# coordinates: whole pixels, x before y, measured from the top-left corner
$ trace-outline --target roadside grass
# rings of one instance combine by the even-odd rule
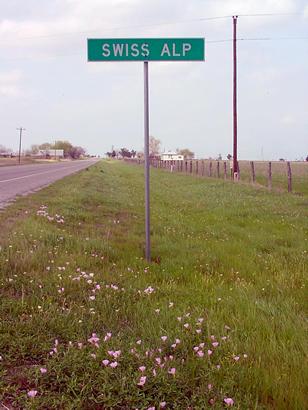
[[[114,161],[103,161],[87,170],[66,178],[31,196],[22,198],[1,213],[0,254],[1,316],[0,349],[0,403],[11,409],[160,409],[219,409],[230,406],[240,409],[303,409],[307,407],[306,326],[306,285],[308,241],[307,202],[305,198],[283,193],[270,193],[243,185],[211,179],[196,178],[155,169],[151,171],[152,263],[148,265],[143,259],[144,237],[143,168]]]

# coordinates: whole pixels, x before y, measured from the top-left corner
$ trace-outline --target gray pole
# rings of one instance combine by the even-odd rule
[[[150,177],[149,168],[149,96],[148,73],[148,63],[146,60],[144,63],[144,160],[145,184],[145,229],[146,241],[145,254],[146,260],[150,262],[151,258],[150,245],[150,188],[149,175]]]
[[[19,130],[20,133],[19,138],[19,165],[21,162],[21,152],[22,136],[22,131],[25,130],[24,128],[20,127],[21,128],[17,128],[15,129]]]
[[[236,30],[237,26],[237,22],[238,16],[233,16],[233,179],[238,179],[238,164],[237,141],[237,32]]]

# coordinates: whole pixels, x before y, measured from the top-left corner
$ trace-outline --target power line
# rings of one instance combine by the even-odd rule
[[[68,57],[77,56],[81,57],[84,55],[77,51],[76,52],[64,53],[59,53],[51,55],[50,54],[46,55],[28,56],[24,57],[10,58],[0,59],[0,61],[18,61],[36,59],[45,59],[49,60],[58,57]],[[285,37],[267,37],[245,38],[237,38],[237,42],[244,41],[297,41],[308,40],[308,36],[289,37],[287,36]],[[228,43],[234,40],[230,39],[205,40],[206,44],[211,44]]]
[[[220,16],[204,17],[182,20],[178,20],[166,22],[146,24],[132,25],[125,26],[111,27],[104,28],[104,31],[122,30],[128,29],[152,27],[168,25],[184,24],[196,22],[210,21],[214,21],[231,18],[234,16],[232,15],[224,15]],[[54,34],[46,35],[35,36],[23,37],[23,40],[29,39],[52,38],[61,36],[66,35],[70,36],[71,35],[87,34],[101,32],[101,28],[96,30],[90,30],[70,32],[66,32]],[[253,14],[237,14],[238,17],[258,17],[291,16],[299,16],[304,14],[302,13],[257,13]],[[15,32],[9,34],[17,34],[21,32]]]
[[[246,38],[237,38],[237,41],[271,41],[290,40],[308,40],[308,36],[296,37],[289,37],[285,36],[287,37],[266,37]],[[230,42],[233,40],[231,39],[221,39],[219,40],[206,40],[206,43],[221,43]]]

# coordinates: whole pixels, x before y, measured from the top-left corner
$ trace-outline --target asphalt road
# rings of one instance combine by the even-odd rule
[[[66,176],[74,173],[86,168],[91,165],[97,162],[97,159],[92,159],[90,160],[84,160],[68,162],[62,162],[50,164],[37,164],[13,166],[8,166],[0,167],[0,209],[7,205],[19,195],[25,195],[38,190]]]

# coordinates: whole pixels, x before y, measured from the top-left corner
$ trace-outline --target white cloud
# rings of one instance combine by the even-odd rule
[[[262,0],[262,2],[254,0],[235,0],[231,1],[225,0],[227,1],[215,2],[211,3],[210,6],[211,11],[217,15],[223,15],[246,14],[269,13],[291,13],[296,11],[297,5],[297,0]]]
[[[6,97],[16,97],[20,95],[21,93],[21,88],[20,86],[22,78],[22,75],[20,70],[11,70],[13,71],[5,72],[0,73],[0,95]]]
[[[296,124],[297,121],[294,115],[286,114],[286,115],[282,117],[281,122],[283,125],[290,126]]]

